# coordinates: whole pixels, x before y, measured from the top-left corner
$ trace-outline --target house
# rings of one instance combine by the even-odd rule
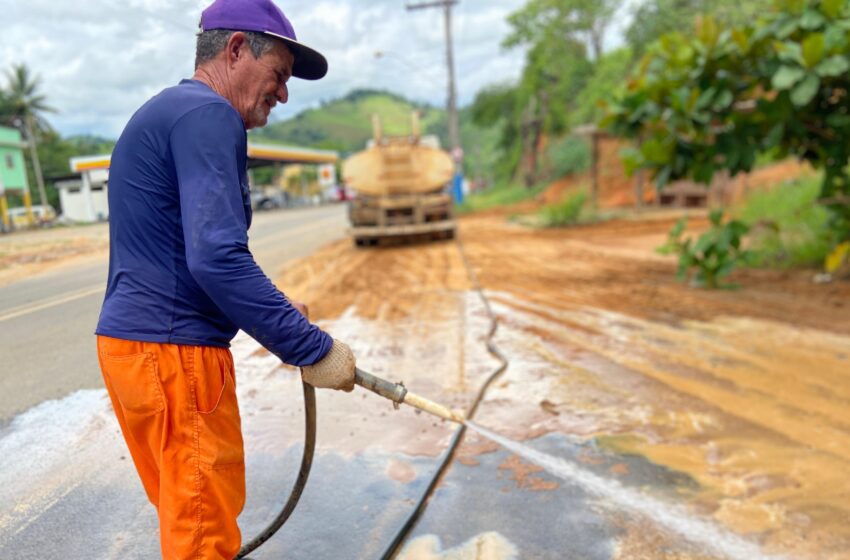
[[[20,193],[24,200],[28,216],[32,216],[26,170],[23,152],[27,146],[22,140],[20,132],[14,128],[0,127],[0,221],[4,230],[8,230],[11,224],[7,199],[7,194],[11,192]]]

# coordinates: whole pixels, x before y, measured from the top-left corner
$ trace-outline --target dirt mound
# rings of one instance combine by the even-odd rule
[[[601,208],[635,207],[638,175],[630,177],[626,174],[621,157],[622,150],[628,147],[630,143],[616,138],[607,137],[599,139],[598,187],[599,204]],[[813,172],[808,165],[793,159],[790,159],[761,167],[749,173],[743,173],[729,180],[719,173],[712,184],[706,187],[716,202],[727,204],[738,202],[750,192],[754,190],[769,188],[780,183],[784,180],[792,179]],[[538,198],[539,204],[553,204],[582,189],[590,190],[592,182],[591,172],[589,171],[580,174],[564,177],[551,183]],[[652,204],[656,199],[656,191],[654,182],[644,175],[643,196],[644,204]],[[673,189],[687,182],[679,182],[669,185]]]

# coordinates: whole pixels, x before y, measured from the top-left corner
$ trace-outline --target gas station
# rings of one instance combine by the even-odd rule
[[[110,154],[96,155],[70,158],[70,166],[72,174],[57,181],[56,186],[59,191],[63,217],[76,222],[93,222],[108,219],[107,193],[108,189],[108,174],[111,158]],[[322,187],[335,183],[336,177],[334,166],[339,160],[339,154],[335,151],[313,149],[295,146],[257,143],[248,141],[248,159],[249,177],[252,169],[267,166],[281,167],[295,164],[312,165],[319,165],[318,181]]]

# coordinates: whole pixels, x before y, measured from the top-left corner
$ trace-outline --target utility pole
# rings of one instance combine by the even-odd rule
[[[407,4],[406,9],[410,11],[439,7],[444,8],[444,18],[446,42],[446,59],[448,78],[448,89],[447,104],[449,141],[453,157],[456,163],[455,185],[456,197],[462,202],[462,193],[459,184],[462,180],[462,148],[460,140],[458,115],[457,110],[457,98],[455,80],[451,11],[452,6],[459,4],[459,0],[434,0],[411,4]]]
[[[24,123],[30,150],[41,205],[44,206],[48,204],[45,189],[43,175],[37,151],[34,130],[34,125],[32,115],[27,113]],[[28,214],[31,214],[31,203],[28,189],[25,193],[25,204]]]

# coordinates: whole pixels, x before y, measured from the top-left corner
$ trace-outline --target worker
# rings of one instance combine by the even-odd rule
[[[265,125],[273,107],[288,100],[287,80],[292,77],[316,81],[327,73],[326,58],[297,40],[291,23],[272,0],[215,0],[201,15],[193,77],[160,92],[135,112],[122,133],[112,153],[109,184],[110,248],[108,284],[96,332],[101,371],[117,418],[145,492],[159,515],[161,553],[165,559],[232,559],[242,546],[237,520],[245,499],[245,470],[240,418],[236,397],[234,366],[228,344],[240,328],[287,364],[302,367],[302,379],[316,387],[353,390],[355,360],[349,347],[308,322],[305,305],[287,299],[259,268],[247,246],[251,212],[247,167],[247,130]]]

